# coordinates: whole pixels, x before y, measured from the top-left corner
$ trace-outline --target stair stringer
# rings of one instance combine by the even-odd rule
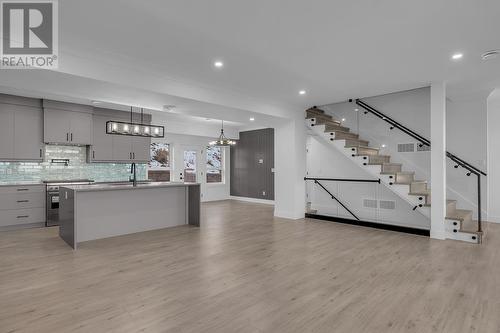
[[[405,201],[412,207],[417,207],[416,210],[430,220],[430,207],[424,206],[418,196],[410,195],[410,186],[406,184],[396,184],[390,185],[391,182],[388,175],[381,175],[381,165],[363,165],[367,162],[362,156],[357,156],[357,148],[353,147],[345,147],[346,140],[331,140],[333,139],[329,132],[325,132],[325,125],[320,124],[316,125],[314,118],[309,118],[306,122],[307,127],[324,141],[325,141],[336,149],[366,172],[375,178],[380,179],[382,184]],[[422,203],[422,207],[418,206]]]

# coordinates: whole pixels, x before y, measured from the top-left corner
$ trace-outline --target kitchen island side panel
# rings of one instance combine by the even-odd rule
[[[137,188],[129,190],[85,191],[77,192],[78,196],[76,222],[77,243],[97,239],[182,225],[187,224],[186,207],[186,187],[181,186],[177,187],[151,188]]]

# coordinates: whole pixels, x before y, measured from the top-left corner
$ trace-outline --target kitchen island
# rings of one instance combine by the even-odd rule
[[[200,185],[196,183],[168,182],[152,182],[154,183],[128,184],[103,184],[64,186],[60,187],[59,219],[60,223],[59,235],[67,244],[76,249],[78,244],[87,241],[134,233],[165,228],[187,224],[200,227]]]

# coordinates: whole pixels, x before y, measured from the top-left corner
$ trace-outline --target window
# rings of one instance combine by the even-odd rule
[[[196,161],[197,157],[196,155],[196,151],[191,150],[188,150],[184,151],[184,181],[187,182],[196,182]]]
[[[151,143],[150,150],[150,159],[148,163],[148,179],[155,181],[170,181],[170,148],[169,144],[165,143]]]
[[[222,151],[221,147],[207,147],[207,163],[206,167],[207,183],[223,183],[223,178],[222,172],[223,170]]]

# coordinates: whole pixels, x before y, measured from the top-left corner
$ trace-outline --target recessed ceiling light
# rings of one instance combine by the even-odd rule
[[[214,64],[215,67],[218,68],[222,68],[224,65],[222,61],[215,61]]]
[[[248,120],[253,121],[256,119],[252,117]]]
[[[386,144],[382,144],[381,147],[384,148],[386,147]]]
[[[341,121],[344,122],[347,120],[344,118],[342,118]]]
[[[493,50],[486,52],[481,56],[483,60],[490,60],[496,58],[500,55],[500,50]]]
[[[93,99],[92,104],[97,105],[97,104],[101,104],[102,102],[94,100]]]
[[[359,108],[355,108],[354,111],[357,112],[359,111]]]
[[[305,95],[306,93],[306,91],[304,90],[300,90],[299,93],[301,95]]]
[[[453,54],[451,58],[454,60],[458,60],[463,58],[463,54],[461,53],[457,53]]]
[[[174,105],[164,105],[163,108],[164,111],[173,111],[171,110],[175,109],[176,106]]]

